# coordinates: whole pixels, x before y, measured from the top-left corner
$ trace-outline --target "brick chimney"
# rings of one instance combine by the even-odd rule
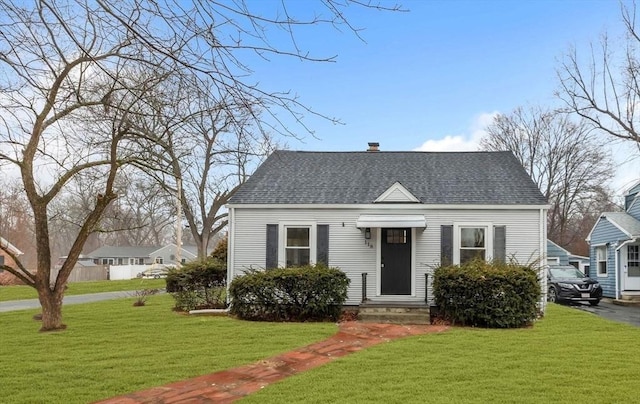
[[[366,150],[369,152],[378,152],[379,150],[379,143],[377,142],[369,142],[368,144],[369,148]]]

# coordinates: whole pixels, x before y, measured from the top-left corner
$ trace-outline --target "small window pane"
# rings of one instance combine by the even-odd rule
[[[310,228],[287,228],[287,247],[309,247],[309,238]]]
[[[463,264],[467,262],[471,261],[476,258],[479,258],[483,260],[485,259],[485,250],[466,249],[462,249],[461,251],[460,249],[460,263]]]
[[[296,249],[292,248],[286,250],[286,267],[309,265],[310,261],[310,249]]]
[[[386,229],[386,244],[407,244],[407,230],[397,229]]]
[[[461,248],[472,248],[476,247],[484,248],[485,244],[485,228],[461,228]]]

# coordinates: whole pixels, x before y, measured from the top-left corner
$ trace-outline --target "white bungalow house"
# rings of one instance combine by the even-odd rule
[[[598,280],[602,287],[604,296],[619,299],[640,299],[640,180],[625,193],[625,212],[604,212],[599,217],[587,238],[590,245],[590,276]]]
[[[320,262],[339,268],[351,278],[346,305],[358,305],[362,302],[384,304],[395,303],[418,304],[430,303],[432,298],[430,273],[442,263],[459,264],[478,256],[487,259],[515,258],[519,263],[544,262],[546,255],[546,225],[547,201],[511,152],[378,152],[377,143],[371,143],[367,152],[327,152],[275,151],[228,202],[229,220],[228,281],[250,269],[283,267]],[[544,306],[547,285],[543,283],[541,305]],[[546,275],[541,273],[540,279],[546,284]]]

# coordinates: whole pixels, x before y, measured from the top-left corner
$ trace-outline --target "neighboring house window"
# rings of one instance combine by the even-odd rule
[[[134,265],[135,263],[135,258],[129,258],[129,263],[130,265]]]
[[[155,259],[155,263],[159,264],[163,264],[163,258],[161,257],[156,257]]]
[[[103,258],[102,260],[102,264],[105,265],[113,265],[114,263],[114,259],[110,258]]]
[[[606,275],[607,275],[607,247],[605,246],[598,246],[596,248],[597,270],[597,275],[601,276]]]
[[[144,265],[144,258],[139,258],[137,259],[138,261],[138,265]]]
[[[117,265],[123,265],[124,263],[123,258],[118,258],[117,261]]]
[[[559,257],[548,257],[547,260],[547,265],[559,265]]]
[[[487,237],[486,238],[487,227],[459,227],[460,235],[459,241],[460,260],[460,264],[463,264],[476,258],[484,259],[488,258],[486,253],[487,247],[486,243]]]
[[[285,227],[285,238],[286,242],[285,247],[286,267],[310,265],[311,250],[310,235],[310,227]]]
[[[635,277],[640,277],[640,245],[629,245],[627,248],[627,256],[628,276]]]
[[[186,263],[186,259],[184,258],[182,258],[181,261],[181,263],[184,263],[182,264]]]

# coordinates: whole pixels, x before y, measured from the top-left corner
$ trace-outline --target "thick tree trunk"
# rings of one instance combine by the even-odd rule
[[[39,299],[42,309],[42,325],[40,329],[41,332],[62,330],[66,328],[66,326],[62,321],[62,309],[63,291],[51,291],[50,289],[46,290],[38,289]]]

